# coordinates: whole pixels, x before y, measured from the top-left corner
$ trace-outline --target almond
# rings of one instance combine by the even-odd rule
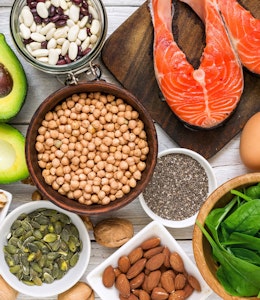
[[[141,259],[134,263],[129,269],[127,273],[127,275],[126,273],[128,279],[131,279],[137,276],[144,268],[147,261],[147,259],[145,258],[141,258]]]
[[[201,291],[201,287],[199,282],[194,276],[190,275],[188,275],[188,281],[192,288],[196,289],[195,290],[200,292]]]
[[[115,275],[114,268],[110,265],[106,267],[102,275],[102,281],[104,286],[108,288],[113,286],[115,282],[115,277],[116,277]]]
[[[194,288],[188,283],[187,283],[184,288],[183,291],[184,289],[185,295],[185,299],[189,297],[193,292]]]
[[[150,292],[159,284],[161,276],[161,271],[157,270],[156,271],[152,271],[147,277],[147,291]]]
[[[153,237],[151,238],[146,240],[141,244],[141,248],[144,250],[146,250],[156,247],[160,245],[160,238],[158,237]]]
[[[184,290],[178,290],[170,294],[170,295],[168,299],[169,300],[185,300],[186,298],[185,299],[185,294]]]
[[[143,257],[143,249],[140,247],[136,247],[138,248],[133,249],[129,254],[128,256],[131,264],[134,264],[135,262]]]
[[[119,293],[122,297],[126,297],[126,298],[130,296],[130,284],[125,274],[121,273],[116,279],[115,285],[119,292]]]
[[[175,274],[172,269],[167,271],[162,273],[161,278],[161,285],[168,293],[172,293],[175,289],[175,281],[174,279],[176,275]]]
[[[145,252],[143,256],[148,259],[157,254],[162,252],[164,248],[163,246],[158,246],[154,248],[152,248],[150,249]]]
[[[170,264],[173,269],[174,270],[181,273],[184,273],[185,269],[184,270],[184,265],[183,261],[181,257],[177,252],[174,252],[170,254]]]
[[[137,276],[130,280],[130,286],[131,290],[138,288],[142,285],[144,281],[145,276],[146,275],[142,272],[137,275]]]
[[[131,295],[128,297],[124,297],[121,295],[119,295],[119,299],[122,300],[138,300],[139,298],[133,294],[129,294]]]
[[[148,260],[146,264],[146,268],[151,271],[152,271],[156,270],[160,268],[164,262],[165,256],[163,253],[159,253],[153,256]]]
[[[151,299],[149,294],[145,291],[144,290],[140,290],[139,295],[139,299],[142,300],[150,300]]]
[[[163,300],[168,299],[169,295],[165,290],[166,289],[164,289],[160,287],[155,287],[152,292],[151,297],[152,300]]]
[[[169,248],[165,246],[162,252],[163,253],[165,254],[165,258],[164,265],[166,268],[170,268],[171,267],[170,262],[170,253],[171,255]]]
[[[125,256],[121,256],[118,260],[118,269],[123,273],[127,273],[127,272],[129,269],[131,265],[130,261],[128,257],[129,256],[123,255]]]
[[[186,277],[181,273],[180,273],[176,275],[174,283],[175,283],[175,289],[178,290],[182,290],[184,287],[186,283]]]

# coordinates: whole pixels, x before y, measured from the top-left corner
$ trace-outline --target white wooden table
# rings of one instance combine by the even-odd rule
[[[24,67],[28,79],[29,87],[26,101],[22,109],[11,123],[25,135],[27,127],[34,112],[42,101],[50,94],[63,85],[53,76],[44,73],[35,69],[26,62],[18,55],[19,58]],[[234,177],[249,172],[241,163],[239,153],[239,144],[240,136],[238,135],[213,157],[208,160],[213,168],[219,185]],[[104,0],[105,5],[108,17],[108,36],[124,22],[145,0]],[[106,217],[115,216],[129,219],[134,225],[135,232],[140,231],[144,226],[148,224],[151,220],[143,211],[137,198],[128,206],[110,214],[105,216]],[[25,202],[31,201],[32,192],[37,188],[18,182],[13,184],[5,185],[0,185],[0,188],[8,191],[13,194],[13,200],[10,209],[11,210]],[[0,30],[6,37],[7,41],[12,48],[17,53],[9,31],[9,18],[13,0],[0,0]],[[95,242],[92,232],[89,233],[92,241],[92,251],[89,265],[86,271],[86,274],[116,250],[102,247]],[[192,249],[192,235],[193,227],[182,229],[169,229],[170,233],[175,237],[191,259],[194,261]],[[156,123],[159,142],[159,151],[172,147],[177,147],[177,144],[169,138]],[[103,76],[107,81],[116,83],[109,72],[102,66]],[[21,300],[36,299],[31,297],[20,294],[17,299]],[[91,219],[94,224],[105,217],[98,216]],[[217,295],[213,294],[208,299],[215,300],[220,299]],[[57,297],[50,297],[45,299],[53,300]],[[81,280],[86,280],[84,276]],[[115,299],[106,299],[109,300],[117,300]],[[96,299],[99,299],[96,294]],[[43,299],[39,297],[37,299]]]

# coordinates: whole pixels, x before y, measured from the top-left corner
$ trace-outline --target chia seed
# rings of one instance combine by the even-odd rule
[[[208,192],[208,187],[209,187],[207,175],[203,167],[196,160],[189,156],[184,154],[168,154],[159,158],[158,158],[154,173],[151,180],[144,191],[143,195],[147,205],[154,213],[163,218],[169,220],[182,220],[193,216],[199,209],[201,205],[206,199]]]

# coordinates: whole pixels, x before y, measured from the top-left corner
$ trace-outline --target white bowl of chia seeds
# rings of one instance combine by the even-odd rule
[[[217,183],[213,169],[207,160],[198,153],[188,149],[182,148],[170,148],[159,153],[157,163],[152,178],[144,191],[139,197],[140,202],[144,210],[152,219],[157,221],[170,228],[184,228],[194,225],[199,209],[212,191],[216,189]]]
[[[83,275],[86,270],[90,258],[91,244],[87,229],[79,216],[73,213],[63,210],[49,201],[35,201],[21,205],[8,214],[1,224],[0,233],[0,273],[7,283],[20,293],[35,297],[50,297],[62,293],[74,285]]]

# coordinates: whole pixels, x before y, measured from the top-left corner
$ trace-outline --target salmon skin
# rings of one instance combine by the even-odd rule
[[[182,0],[186,3],[195,11],[205,24],[206,44],[200,61],[200,65],[198,69],[194,69],[192,65],[187,60],[186,56],[174,40],[172,29],[172,5],[171,0],[150,0],[149,4],[154,30],[153,58],[155,74],[159,87],[167,103],[176,116],[189,127],[200,129],[211,129],[220,125],[230,116],[237,106],[240,100],[243,89],[243,73],[241,64],[235,51],[233,48],[217,6],[216,0]]]
[[[223,17],[225,23],[227,27],[232,41],[238,53],[240,59],[242,63],[247,69],[256,74],[260,74],[260,20],[253,17],[253,15],[247,10],[238,3],[237,0],[218,0],[218,4]]]

